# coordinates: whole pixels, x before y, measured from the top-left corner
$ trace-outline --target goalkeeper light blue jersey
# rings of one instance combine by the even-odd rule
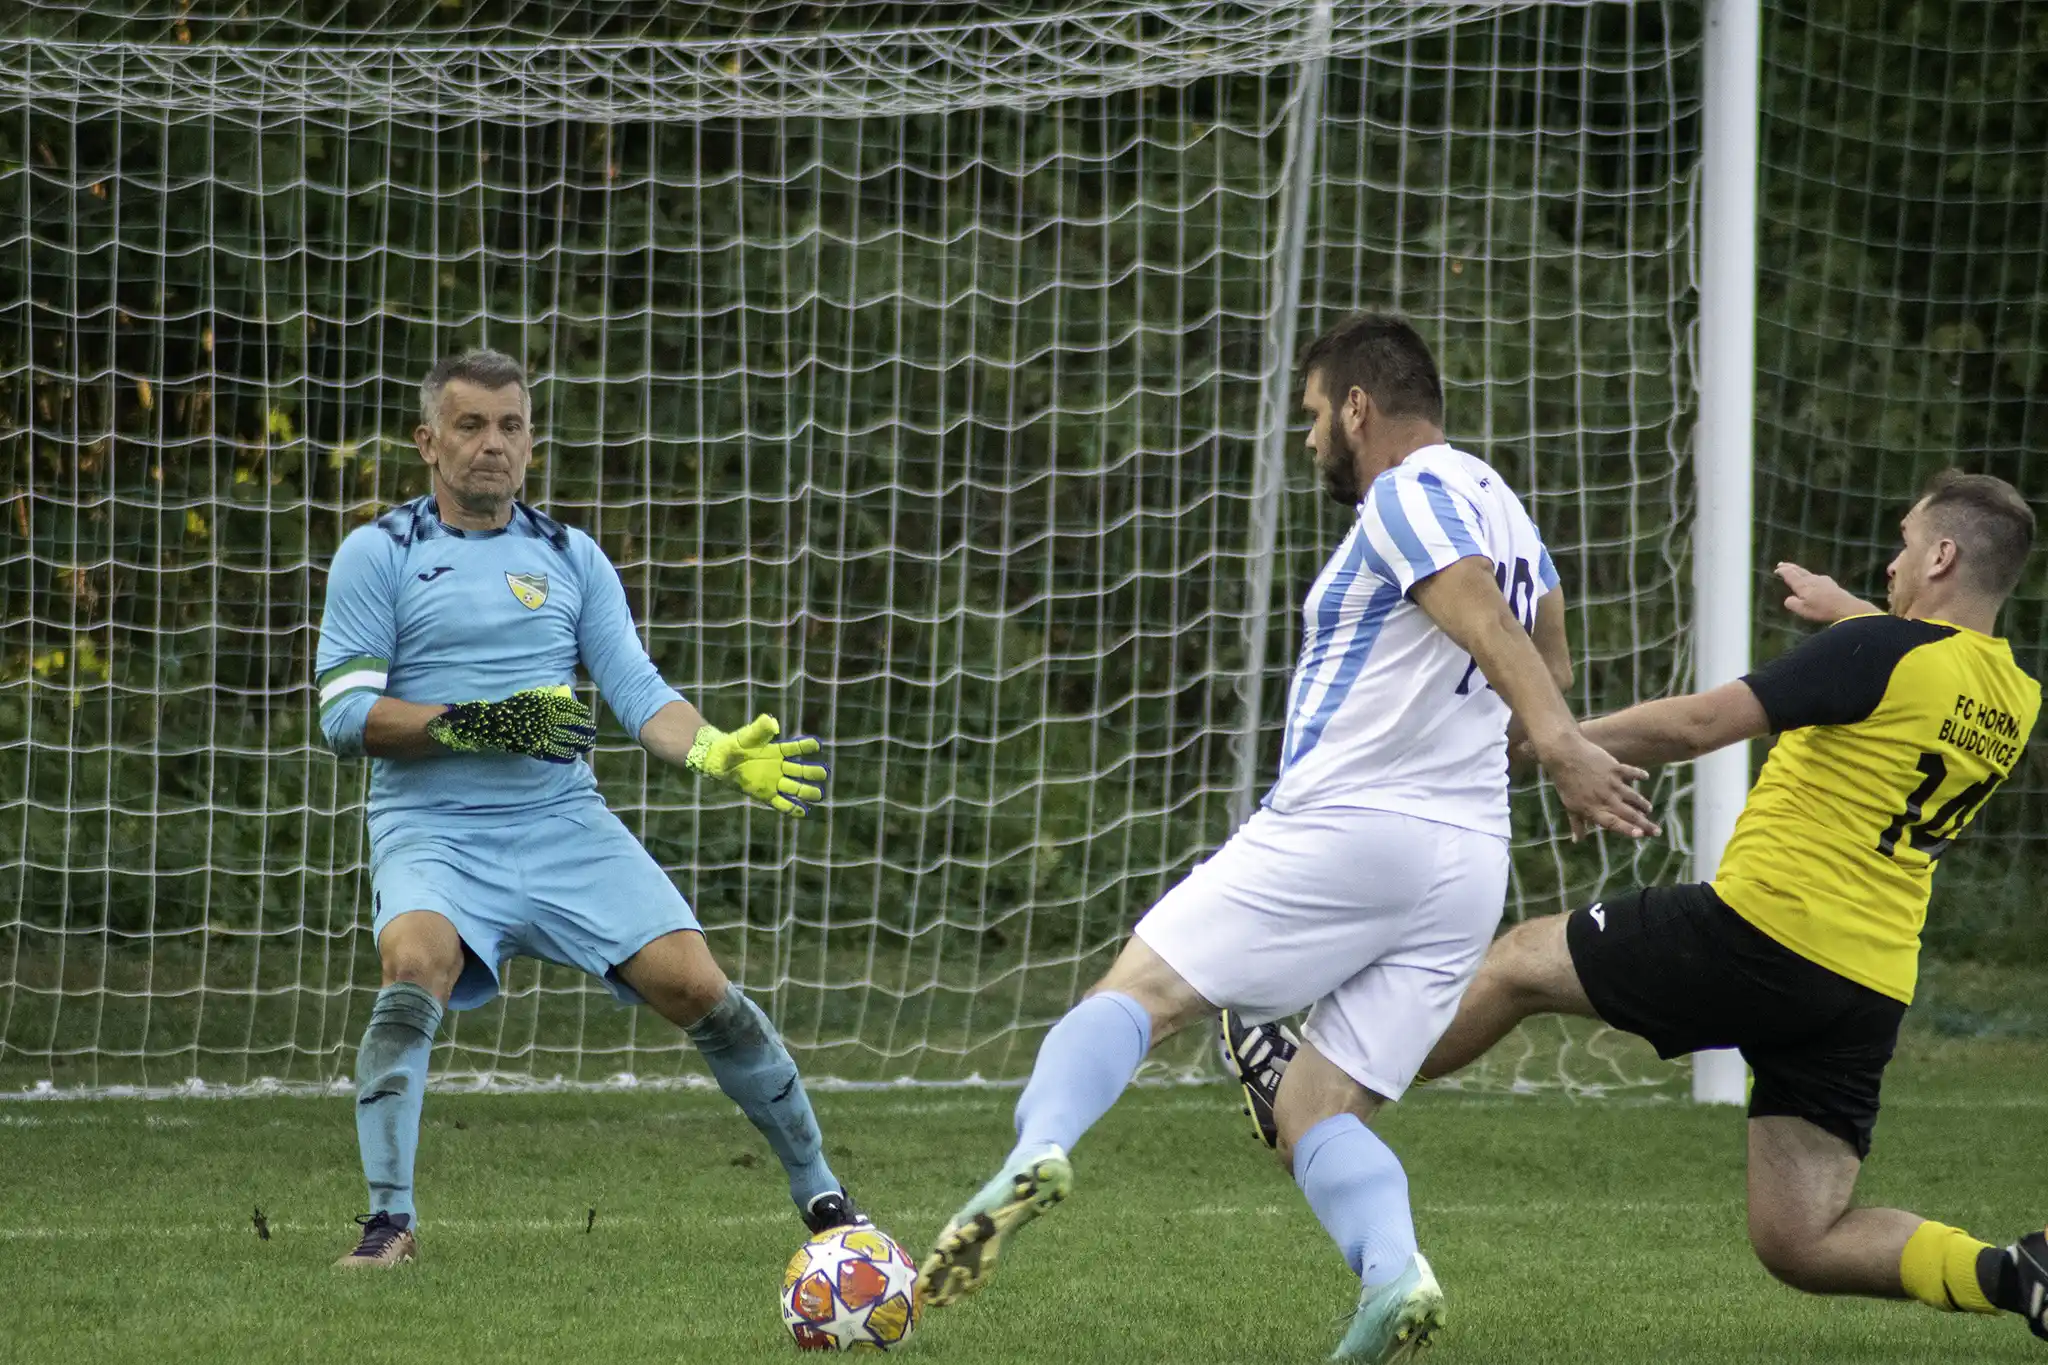
[[[516,502],[508,526],[491,532],[462,531],[440,521],[434,500],[428,496],[395,508],[345,538],[331,566],[316,662],[321,726],[329,745],[341,755],[361,755],[367,715],[379,696],[429,704],[501,699],[523,689],[573,683],[581,662],[615,716],[635,737],[652,715],[680,696],[668,686],[640,643],[617,571],[592,538]],[[557,764],[517,755],[450,754],[421,759],[373,758],[369,805],[373,838],[394,816],[500,814],[599,798],[588,763]]]

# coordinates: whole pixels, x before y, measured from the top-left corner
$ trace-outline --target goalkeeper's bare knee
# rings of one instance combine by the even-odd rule
[[[410,983],[428,991],[445,1006],[464,966],[462,942],[452,922],[434,911],[418,910],[400,914],[387,923],[378,940],[383,985]]]

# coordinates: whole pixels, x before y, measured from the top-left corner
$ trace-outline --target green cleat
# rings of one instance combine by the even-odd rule
[[[1364,1288],[1350,1326],[1330,1359],[1368,1362],[1373,1365],[1413,1359],[1444,1326],[1444,1294],[1426,1259],[1418,1252],[1398,1278],[1377,1288]]]
[[[950,1219],[919,1271],[918,1290],[925,1307],[945,1307],[978,1291],[992,1274],[1003,1239],[1067,1197],[1072,1183],[1071,1167],[1062,1149],[1050,1145],[1010,1162]]]

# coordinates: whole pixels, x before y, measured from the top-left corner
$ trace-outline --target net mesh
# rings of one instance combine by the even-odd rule
[[[1440,348],[1454,439],[1489,458],[1526,493],[1571,593],[1582,712],[1667,692],[1687,677],[1681,594],[1697,34],[1682,11],[1643,5],[718,6],[503,4],[460,32],[440,4],[30,4],[0,31],[0,197],[17,229],[0,250],[0,620],[0,870],[0,1086],[326,1085],[344,1073],[378,976],[369,936],[362,769],[320,749],[310,674],[327,561],[346,531],[426,486],[410,441],[418,376],[448,349],[490,344],[529,363],[540,435],[529,499],[596,537],[620,567],[654,660],[712,718],[771,711],[830,742],[831,802],[799,827],[652,764],[613,726],[594,759],[605,794],[692,899],[727,969],[768,1005],[811,1075],[852,1080],[1012,1079],[1150,902],[1220,840],[1272,775],[1300,596],[1342,531],[1296,455],[1287,345],[1353,305],[1401,307]],[[534,1082],[695,1074],[678,1033],[567,971],[516,961],[499,1001],[451,1022],[436,1068]],[[1518,802],[1513,916],[1679,870],[1682,843],[1636,850],[1555,840],[1548,794]],[[1530,1032],[1494,1056],[1480,1083],[1607,1085],[1661,1080],[1671,1071],[1603,1034]],[[1163,1064],[1200,1066],[1200,1039]]]
[[[1775,654],[1793,640],[1798,624],[1770,605],[1784,594],[1767,569],[1778,558],[1804,563],[1881,604],[1901,518],[1930,474],[1950,466],[2002,476],[2025,492],[2039,489],[2048,437],[2048,220],[2040,213],[2048,155],[2048,96],[2032,73],[2048,36],[2048,3],[1881,6],[1878,24],[1862,7],[1818,0],[1772,12],[1764,43],[1763,204],[1759,256],[1758,528],[1761,653]],[[1924,940],[1930,954],[2015,964],[2048,960],[2038,889],[2048,868],[2048,769],[2036,744],[1941,866]],[[2048,662],[2048,590],[2038,558],[1999,622],[2021,665],[2039,678]]]

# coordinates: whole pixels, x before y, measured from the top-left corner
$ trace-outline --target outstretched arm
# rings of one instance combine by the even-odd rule
[[[1624,763],[1650,766],[1690,760],[1728,745],[1767,735],[1771,729],[1763,707],[1748,683],[1737,680],[1702,693],[1647,702],[1584,723],[1581,728],[1586,737]]]

